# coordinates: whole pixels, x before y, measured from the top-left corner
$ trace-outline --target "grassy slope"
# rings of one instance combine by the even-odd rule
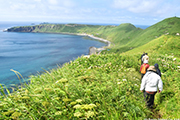
[[[66,25],[62,24],[53,24],[37,25],[33,31],[29,31],[32,32],[41,32],[62,33],[83,33],[92,34],[95,36],[103,38],[108,40],[112,42],[111,50],[108,52],[117,52],[121,53],[140,46],[145,44],[152,40],[161,36],[162,35],[166,34],[175,35],[176,33],[180,33],[180,28],[176,26],[180,26],[180,18],[176,17],[171,17],[173,18],[168,18],[162,21],[157,23],[158,24],[153,25],[148,28],[144,30],[137,28],[133,25],[129,23],[122,24],[118,26],[107,26],[91,25],[71,24]],[[28,27],[31,28],[33,27]],[[24,30],[27,31],[29,30]]]
[[[180,78],[179,80],[180,72],[180,68],[178,68],[178,66],[180,67],[180,52],[179,54],[180,48],[180,36],[164,35],[152,41],[145,45],[125,53],[123,54],[130,54],[134,55],[138,54],[140,55],[144,51],[148,52],[150,57],[150,61],[149,64],[151,65],[155,65],[153,64],[158,63],[160,67],[161,72],[163,73],[162,78],[164,85],[164,91],[160,94],[158,94],[156,100],[156,104],[158,105],[159,113],[165,118],[178,118],[180,117],[179,113],[180,109],[179,103],[180,99],[180,97],[177,95],[180,94]]]
[[[18,119],[16,118],[31,119],[77,119],[81,118],[108,119],[132,119],[155,118],[180,118],[179,114],[180,108],[179,104],[180,98],[178,95],[180,94],[180,84],[179,77],[180,75],[178,66],[180,66],[180,56],[179,52],[180,40],[180,36],[166,35],[153,40],[145,45],[122,54],[116,53],[111,54],[103,53],[100,55],[93,55],[89,58],[79,58],[72,62],[65,64],[62,68],[54,69],[41,75],[33,76],[30,79],[32,84],[29,85],[25,88],[19,89],[17,93],[13,93],[8,96],[9,97],[1,96],[0,108],[1,106],[0,118],[7,119],[11,118]],[[152,111],[145,107],[142,94],[139,90],[140,84],[140,74],[138,71],[141,63],[138,60],[143,51],[148,52],[150,57],[150,65],[157,63],[160,65],[161,72],[163,73],[162,78],[164,85],[164,91],[160,94],[156,94],[155,104],[156,108]]]

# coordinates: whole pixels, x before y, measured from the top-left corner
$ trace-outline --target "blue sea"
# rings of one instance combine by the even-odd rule
[[[47,70],[47,71],[62,65],[67,62],[74,60],[82,55],[87,55],[89,52],[89,47],[93,46],[95,47],[99,47],[106,46],[106,43],[105,43],[86,37],[74,35],[55,34],[39,33],[29,33],[7,32],[3,32],[4,29],[9,28],[15,26],[20,26],[31,25],[31,23],[17,23],[4,22],[0,22],[0,84],[4,85],[8,87],[12,85],[16,85],[21,83],[17,76],[11,69],[17,71],[23,76],[25,80],[28,80],[29,76],[32,75],[36,75],[44,71],[43,69]]]

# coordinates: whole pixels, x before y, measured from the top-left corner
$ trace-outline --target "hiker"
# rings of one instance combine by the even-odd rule
[[[161,72],[159,68],[159,65],[157,63],[153,66],[155,66],[156,72],[161,78]]]
[[[142,59],[145,54],[145,52],[142,53],[144,54],[142,54],[140,59],[141,61],[141,66],[143,63]],[[138,60],[139,62],[139,59]]]
[[[153,108],[155,94],[156,94],[158,89],[156,88],[159,88],[159,94],[163,89],[163,83],[160,76],[156,73],[156,70],[154,66],[150,66],[148,69],[147,73],[145,75],[142,80],[141,86],[140,88],[141,92],[144,92],[144,99],[146,102],[147,107],[149,108]]]
[[[144,63],[145,60],[148,60],[149,61],[148,53],[144,53],[146,54],[142,57],[142,62]]]
[[[143,64],[142,64],[140,68],[141,76],[141,81],[146,72],[149,67],[148,60],[145,60]]]

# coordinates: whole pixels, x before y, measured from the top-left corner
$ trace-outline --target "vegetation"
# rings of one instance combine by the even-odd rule
[[[180,103],[179,105],[180,97],[180,82],[179,78],[180,74],[180,37],[174,34],[178,31],[171,32],[170,30],[168,35],[163,35],[154,39],[154,38],[150,40],[143,45],[123,53],[122,53],[120,43],[112,48],[114,50],[102,52],[100,55],[92,55],[88,58],[82,56],[75,60],[65,64],[57,69],[47,71],[43,74],[30,77],[30,84],[25,87],[18,87],[17,90],[12,93],[0,95],[0,118],[5,119],[75,119],[115,119],[137,119],[153,118],[176,119],[180,118]],[[150,58],[149,64],[153,65],[158,62],[162,74],[162,78],[164,86],[162,93],[157,93],[155,97],[155,104],[154,109],[150,109],[146,108],[143,98],[143,95],[140,91],[140,72],[139,74],[140,63],[139,59],[144,50],[147,52]],[[152,33],[151,36],[162,33],[153,33],[153,27],[155,32],[158,24],[150,27],[145,30],[138,29],[129,24],[124,24],[117,27],[112,27],[111,30],[120,28],[122,33],[123,26],[129,26],[128,28],[124,27],[124,30],[131,30],[126,34],[134,33],[139,36],[145,36],[142,34],[147,34]],[[129,47],[135,41],[124,43]],[[176,18],[165,19],[164,24],[169,23],[166,20],[178,19]],[[114,33],[109,30],[110,35],[106,37],[113,36]],[[104,30],[104,37],[109,31]],[[118,42],[115,38],[112,37],[115,43]],[[103,29],[108,28],[107,26],[101,26]],[[138,40],[136,45],[142,44]],[[22,76],[17,72],[15,71],[20,78]],[[3,88],[1,88],[1,92],[3,93]],[[177,21],[173,24],[177,24]],[[163,22],[159,23],[163,25]]]

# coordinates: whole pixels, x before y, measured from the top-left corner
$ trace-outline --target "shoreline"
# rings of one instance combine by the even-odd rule
[[[96,36],[84,33],[76,33],[62,32],[32,32],[34,31],[28,33],[42,33],[55,34],[59,34],[72,35],[85,36],[95,39],[102,42],[107,43],[107,46],[103,46],[99,48],[96,48],[98,53],[102,51],[102,50],[106,50],[108,46],[109,48],[111,44],[111,42],[105,39],[97,37]],[[6,30],[3,30],[3,32],[8,32],[8,29],[4,29]]]
[[[107,47],[110,47],[111,43],[111,42],[102,38],[101,38],[91,35],[85,33],[83,34],[77,34],[75,35],[83,36],[87,36],[94,39],[104,42],[108,44]]]
[[[111,43],[111,42],[102,38],[96,37],[92,35],[86,34],[71,33],[65,33],[61,32],[63,33],[58,32],[60,33],[50,32],[26,32],[29,33],[40,33],[55,34],[60,34],[69,35],[86,36],[94,39],[101,42],[108,43],[104,46],[99,47],[101,48],[96,48],[97,52],[98,55],[102,50],[106,50],[107,48],[105,47],[110,47]],[[78,57],[85,57],[89,58],[91,56],[89,54],[85,55],[83,54],[80,56]],[[26,83],[30,81],[26,81],[24,82],[22,83],[24,84],[28,84]],[[11,87],[13,87],[11,85],[7,85],[9,89]],[[2,30],[2,32],[7,32],[9,31]],[[62,65],[71,61],[72,60],[69,61],[62,64]],[[48,70],[56,69],[57,68],[52,68]],[[17,83],[19,84],[15,84],[19,86],[21,83]],[[35,76],[37,75],[34,74],[30,74]],[[28,79],[29,79],[29,77],[25,78]]]
[[[85,34],[75,34],[81,36],[86,36],[97,40],[103,42],[107,43],[107,46],[103,46],[99,48],[96,48],[99,55],[99,52],[103,51],[101,50],[106,50],[107,48],[105,47],[110,47],[111,43],[111,42],[102,38],[96,37],[95,36],[84,33]]]

